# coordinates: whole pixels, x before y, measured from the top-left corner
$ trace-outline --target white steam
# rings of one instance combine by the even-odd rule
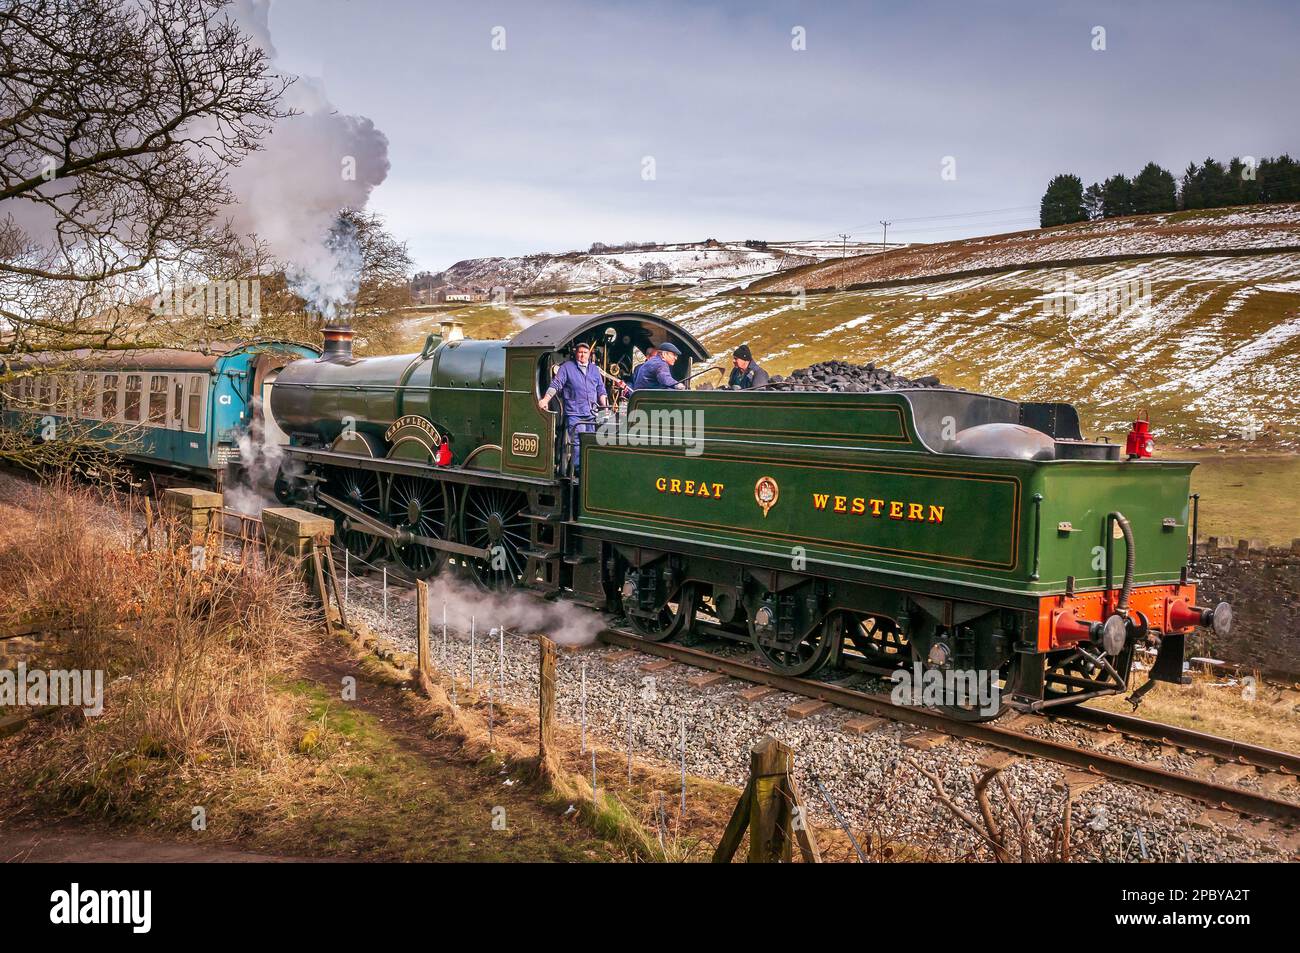
[[[385,181],[389,168],[387,137],[366,117],[340,114],[330,101],[320,79],[299,76],[285,95],[284,105],[299,113],[280,121],[258,149],[231,171],[229,182],[239,201],[229,212],[232,224],[240,234],[255,234],[284,266],[291,289],[306,300],[310,309],[331,319],[355,297],[362,260],[352,231],[338,228],[340,210],[364,208],[374,187]],[[274,67],[276,56],[269,25],[271,0],[235,0],[231,7],[232,19],[266,51]]]
[[[504,627],[509,635],[545,635],[559,644],[576,645],[593,643],[605,624],[598,613],[567,602],[550,602],[523,591],[485,592],[445,571],[431,581],[429,589],[429,615],[431,631],[440,632],[444,604],[449,628],[467,633],[473,619],[478,633],[486,637],[492,628]]]
[[[301,472],[301,465],[291,458],[285,458],[282,445],[269,439],[265,431],[260,397],[254,401],[252,424],[239,434],[240,467],[232,473],[237,477],[223,486],[224,505],[238,512],[252,516],[259,516],[264,506],[279,505],[272,492],[276,479],[284,463],[286,480]]]

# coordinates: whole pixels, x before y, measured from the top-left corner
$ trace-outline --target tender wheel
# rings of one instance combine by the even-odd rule
[[[792,650],[779,648],[764,643],[761,632],[772,623],[763,617],[763,613],[769,611],[766,606],[760,606],[756,613],[749,619],[751,640],[758,653],[779,673],[791,676],[803,676],[815,673],[838,655],[842,638],[843,626],[841,613],[832,613]]]
[[[443,486],[435,481],[407,475],[395,475],[389,482],[385,506],[386,522],[400,531],[411,535],[442,540],[447,539],[448,519],[447,497]],[[442,567],[445,557],[444,552],[416,543],[389,542],[389,556],[411,576],[422,579],[435,573]]]
[[[370,471],[339,467],[327,468],[325,486],[326,492],[377,518],[381,518],[382,508],[381,492],[378,475]],[[345,515],[336,512],[335,519],[337,528],[336,539],[353,557],[363,560],[369,560],[379,548],[381,538],[356,529]]]
[[[1014,661],[1007,662],[996,675],[998,682],[998,700],[995,706],[990,695],[985,695],[992,687],[987,680],[980,681],[978,672],[954,672],[951,678],[945,669],[930,662],[922,656],[919,646],[912,642],[911,661],[918,664],[924,678],[933,670],[942,681],[944,703],[924,705],[955,721],[980,722],[996,719],[1007,709],[1009,695],[1015,690],[1013,669],[1015,665]],[[916,703],[923,705],[927,687],[923,684],[914,688],[914,697],[923,700]],[[915,664],[908,671],[909,676],[918,670]],[[964,698],[957,692],[964,692]]]
[[[692,628],[696,609],[699,602],[694,584],[687,583],[681,587],[675,600],[669,600],[652,615],[638,613],[635,585],[629,577],[623,589],[624,609],[632,629],[648,641],[663,642],[672,640]]]
[[[469,576],[481,587],[487,589],[507,589],[522,583],[527,562],[523,552],[530,544],[529,525],[525,515],[528,500],[524,494],[502,489],[471,486],[467,489],[461,519],[461,540],[468,545],[488,550],[491,554],[489,558],[461,560],[466,565]]]
[[[844,649],[854,651],[870,664],[883,667],[894,668],[907,664],[911,661],[911,649],[907,637],[889,620],[867,615],[845,612],[844,617]]]

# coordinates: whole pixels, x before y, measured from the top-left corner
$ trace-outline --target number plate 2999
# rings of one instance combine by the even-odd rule
[[[537,434],[516,432],[511,435],[511,451],[513,455],[533,457],[538,455],[540,442]]]

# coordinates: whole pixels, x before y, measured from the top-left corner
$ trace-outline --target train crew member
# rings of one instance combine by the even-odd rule
[[[733,369],[728,380],[728,387],[732,389],[748,389],[765,386],[769,380],[769,374],[755,362],[751,351],[747,344],[742,344],[733,353]]]
[[[632,391],[656,389],[685,389],[685,385],[674,378],[671,372],[671,368],[680,355],[680,350],[669,341],[655,347],[655,356],[642,363],[634,374],[631,385]]]
[[[558,393],[560,397],[572,450],[572,472],[576,476],[579,469],[579,433],[595,431],[594,408],[607,406],[607,397],[599,369],[590,360],[591,350],[588,342],[577,342],[573,358],[561,365],[545,394],[537,403],[543,411],[549,411],[550,400]]]

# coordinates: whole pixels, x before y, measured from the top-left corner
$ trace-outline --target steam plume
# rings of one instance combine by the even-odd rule
[[[286,93],[285,105],[299,114],[280,120],[260,148],[230,173],[230,184],[239,201],[230,211],[233,226],[242,234],[256,234],[285,267],[290,289],[305,299],[310,309],[332,319],[355,298],[361,265],[360,253],[353,230],[340,227],[340,210],[364,208],[373,189],[385,180],[389,169],[388,140],[367,117],[340,114],[328,98],[323,83],[317,78],[299,77]],[[271,0],[234,0],[230,15],[267,53],[274,66],[276,55],[269,27]]]

